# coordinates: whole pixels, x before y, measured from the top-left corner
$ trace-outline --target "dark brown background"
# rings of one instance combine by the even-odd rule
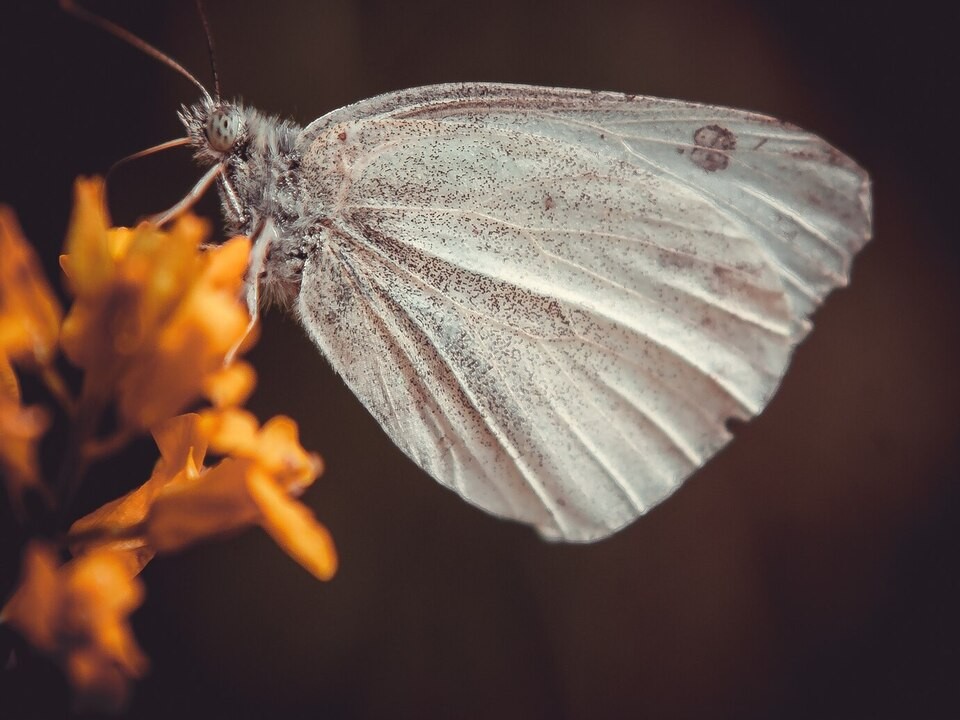
[[[257,531],[151,564],[144,575],[150,595],[134,621],[154,671],[137,689],[130,718],[248,717],[713,718],[960,718],[960,539],[957,233],[958,102],[956,37],[960,13],[935,2],[587,1],[583,2],[342,0],[326,3],[209,1],[225,93],[305,123],[334,107],[384,91],[440,81],[491,80],[617,90],[745,107],[783,117],[823,134],[870,169],[875,181],[876,238],[855,263],[852,286],[828,299],[779,393],[761,418],[740,430],[738,440],[656,511],[607,542],[581,548],[545,544],[530,531],[476,512],[423,475],[392,446],[292,322],[273,312],[253,357],[262,377],[252,405],[262,418],[283,411],[301,422],[304,445],[323,453],[329,471],[305,498],[332,530],[342,556],[342,571],[331,584],[316,583]],[[1,200],[13,204],[53,272],[76,174],[103,172],[115,158],[179,134],[175,108],[196,98],[191,85],[116,41],[59,14],[52,0],[5,7],[0,18]],[[203,39],[190,2],[90,2],[175,55],[204,79],[208,77]],[[117,222],[129,222],[176,200],[198,175],[184,156],[173,153],[128,167],[117,175],[112,200]],[[0,717],[63,717],[63,686],[35,671],[7,673],[0,682]],[[150,471],[149,443],[103,473],[104,489],[131,485]],[[7,552],[1,574],[7,588],[16,571]]]

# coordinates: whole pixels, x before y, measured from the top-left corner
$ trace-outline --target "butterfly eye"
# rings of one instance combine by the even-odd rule
[[[212,111],[207,121],[206,132],[207,138],[212,148],[219,152],[227,152],[233,147],[239,134],[239,118],[237,113],[227,109],[219,109]]]

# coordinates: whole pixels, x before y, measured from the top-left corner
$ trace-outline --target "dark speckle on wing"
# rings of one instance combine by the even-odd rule
[[[730,130],[717,125],[707,125],[696,130],[693,137],[695,147],[691,150],[690,157],[694,163],[709,173],[728,168],[730,152],[736,148],[736,137]]]

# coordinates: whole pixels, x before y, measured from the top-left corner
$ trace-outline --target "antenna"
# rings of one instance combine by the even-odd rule
[[[61,9],[83,21],[93,25],[122,40],[174,70],[192,82],[201,92],[206,100],[211,103],[213,101],[209,92],[196,78],[179,63],[169,56],[137,36],[125,28],[76,4],[73,0],[60,0]],[[207,31],[209,45],[211,49],[211,63],[212,61],[212,42]],[[217,87],[217,96],[219,99],[219,87]],[[206,31],[206,22],[204,18],[204,26]]]
[[[213,38],[209,25],[208,20],[202,0],[196,0],[196,6],[204,32],[207,45],[208,53],[214,85],[215,97],[218,101],[221,97],[221,90],[215,57]]]

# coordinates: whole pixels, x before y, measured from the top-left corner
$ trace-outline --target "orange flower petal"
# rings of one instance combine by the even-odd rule
[[[45,492],[40,479],[38,452],[38,445],[49,424],[49,415],[39,406],[21,406],[19,384],[9,360],[0,351],[0,470],[7,485],[9,495],[17,508],[21,509],[20,500],[25,489],[29,487]]]
[[[171,477],[183,469],[192,453],[193,461],[198,465],[202,464],[206,454],[208,441],[202,427],[200,414],[190,413],[171,418],[153,428],[152,433],[159,449],[164,468]]]
[[[39,481],[38,443],[49,425],[49,416],[43,409],[36,406],[24,407],[0,398],[0,465],[7,480],[17,486],[28,485],[38,485]]]
[[[61,610],[63,605],[64,591],[58,576],[59,561],[53,549],[45,544],[34,542],[28,545],[24,551],[20,584],[0,615],[0,619],[14,627],[35,647],[46,652],[53,652],[57,645]]]
[[[75,702],[77,711],[101,711],[113,714],[121,711],[128,702],[130,694],[130,679],[111,657],[106,656],[94,648],[84,647],[73,652],[67,657],[66,668],[71,684],[77,695]]]
[[[321,525],[304,505],[292,499],[269,477],[255,471],[248,477],[247,486],[251,496],[262,514],[260,523],[282,549],[319,580],[330,580],[336,572],[338,560],[331,536],[325,527]]]
[[[207,376],[203,382],[203,393],[215,407],[227,407],[241,405],[249,396],[256,384],[256,375],[254,369],[249,363],[238,361],[227,365]]]
[[[14,214],[9,208],[0,205],[0,349],[15,360],[46,366],[51,362],[56,351],[62,313],[61,307],[43,273],[35,252],[24,237]]]
[[[80,296],[97,294],[103,291],[114,276],[114,264],[107,238],[108,221],[103,200],[103,185],[101,180],[79,178],[75,184],[75,202],[66,240],[66,254],[71,258],[69,262],[69,280],[74,293]]]
[[[202,430],[209,440],[211,448],[218,453],[250,458],[254,456],[259,428],[259,424],[255,416],[248,411],[238,408],[226,408],[219,410],[202,412],[200,422]]]
[[[231,239],[221,245],[207,249],[209,261],[204,274],[204,281],[211,290],[216,290],[238,295],[241,288],[248,264],[251,245],[249,238],[237,236]]]
[[[0,398],[2,398],[19,404],[21,396],[19,382],[15,372],[9,359],[4,352],[0,349]]]
[[[208,391],[239,399],[245,394],[240,371],[233,383],[208,377],[221,374],[226,356],[245,338],[250,319],[240,296],[251,243],[243,237],[206,252],[200,248],[208,232],[208,223],[188,213],[179,218],[168,232],[142,222],[137,228],[108,230],[100,201],[101,186],[99,181],[77,181],[75,214],[68,234],[67,255],[61,260],[77,298],[62,325],[61,344],[70,361],[87,371],[85,393],[106,399],[117,398],[122,420],[136,428],[149,428],[177,413]]]
[[[93,623],[93,631],[106,649],[114,653],[128,666],[136,665],[136,659],[130,655],[130,646],[126,644],[126,635],[117,623],[117,619],[128,615],[142,603],[144,595],[142,584],[130,577],[126,562],[114,553],[106,551],[98,551],[72,561],[66,565],[69,593],[89,600],[90,608],[84,608],[72,620],[82,624]],[[67,610],[71,612],[81,609],[75,605]]]
[[[75,689],[86,704],[104,708],[119,708],[127,699],[129,679],[141,677],[149,665],[133,636],[127,617],[143,602],[143,585],[130,574],[127,559],[113,552],[100,550],[70,562],[60,570],[68,602],[64,603],[60,632],[63,639],[68,674]]]
[[[149,545],[159,552],[174,552],[198,541],[246,527],[255,522],[259,512],[247,493],[245,480],[251,466],[249,461],[228,458],[193,481],[172,483],[155,499],[146,519],[146,535]]]
[[[113,368],[105,379],[112,382],[129,367],[138,365],[140,357],[151,355],[159,331],[180,305],[183,297],[199,275],[200,266],[198,247],[202,237],[196,234],[166,233],[146,224],[142,224],[133,231],[108,231],[106,235],[108,251],[102,262],[110,266],[106,281],[90,287],[95,291],[78,293],[64,325],[63,334],[63,349],[74,363],[89,371],[98,371],[103,365]],[[70,263],[71,279],[78,275]],[[126,249],[118,256],[115,246]]]
[[[319,476],[323,468],[321,458],[308,452],[299,444],[297,423],[287,416],[275,416],[258,430],[256,420],[249,412],[232,408],[201,413],[201,422],[210,440],[211,448],[220,453],[254,460],[259,467],[290,492],[301,492]]]
[[[76,556],[96,549],[108,549],[125,554],[133,575],[138,573],[156,553],[143,534],[116,540],[109,538],[117,533],[135,527],[144,521],[157,497],[167,486],[194,481],[200,476],[199,467],[206,453],[207,441],[200,431],[199,416],[194,413],[172,418],[156,427],[153,433],[161,454],[150,478],[138,488],[117,499],[107,503],[75,522],[70,529],[70,535],[94,534],[99,530],[104,534],[102,538],[71,544],[71,551]]]
[[[135,527],[145,518],[153,502],[162,485],[151,478],[140,487],[121,497],[109,502],[73,523],[70,529],[70,535],[96,534],[100,530],[102,537],[85,541],[73,541],[70,545],[71,554],[81,556],[97,550],[111,550],[126,557],[128,572],[132,575],[139,573],[155,554],[142,535],[120,539],[111,539],[111,533]]]
[[[147,660],[135,642],[127,618],[143,599],[143,586],[130,574],[124,557],[111,552],[99,551],[62,565],[52,547],[34,542],[25,549],[23,564],[23,580],[0,617],[21,633],[27,641],[63,664],[82,704],[103,708],[118,708],[127,697],[129,680],[141,676],[147,668]]]
[[[323,467],[320,457],[307,452],[299,443],[297,423],[290,418],[285,416],[276,416],[268,421],[260,431],[257,461],[279,483],[289,491],[299,493],[313,482],[322,473]]]
[[[179,411],[202,393],[207,376],[221,372],[228,352],[238,344],[246,332],[250,317],[236,292],[213,289],[204,274],[186,296],[158,334],[149,355],[141,359],[119,383],[121,414],[131,422],[146,427]],[[242,281],[242,274],[237,276],[236,285]]]

